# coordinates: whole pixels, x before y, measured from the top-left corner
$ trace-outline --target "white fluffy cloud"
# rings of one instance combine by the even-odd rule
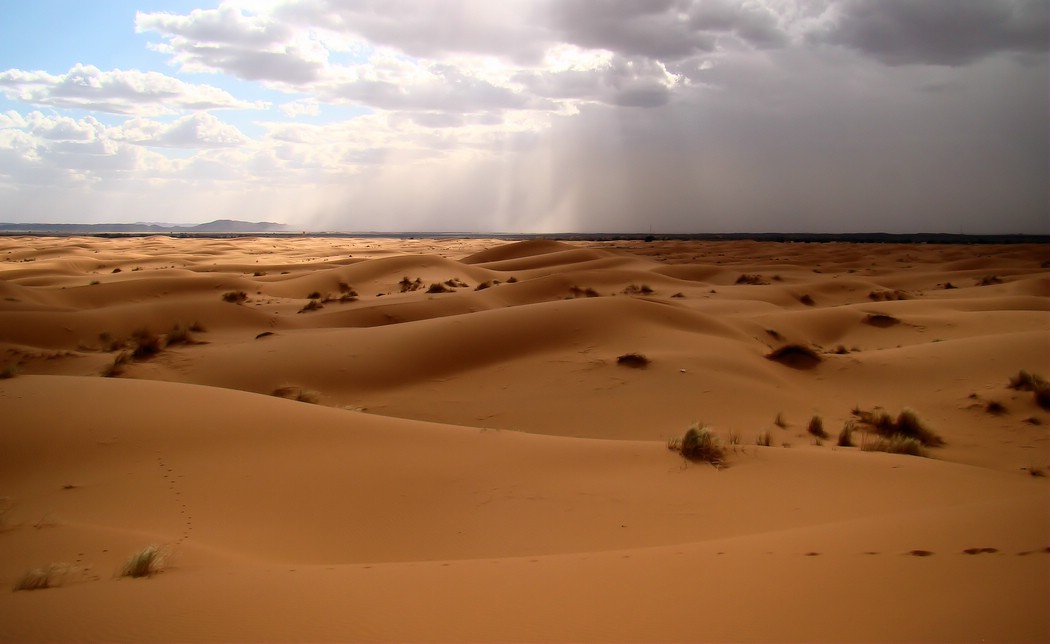
[[[91,65],[77,64],[65,73],[56,75],[43,71],[28,71],[9,69],[0,73],[0,89],[8,99],[35,105],[81,109],[127,115],[150,115],[169,114],[176,110],[240,109],[266,107],[263,103],[240,101],[221,89],[207,85],[194,85],[157,72],[145,72],[134,70],[101,70]]]

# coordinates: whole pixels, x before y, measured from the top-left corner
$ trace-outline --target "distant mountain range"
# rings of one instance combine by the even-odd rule
[[[191,234],[208,233],[248,233],[291,232],[299,230],[284,224],[269,222],[249,222],[223,219],[195,225],[186,225],[159,223],[113,223],[91,224],[73,223],[69,224],[55,223],[0,223],[0,232],[21,233],[100,234],[105,233],[187,233]]]

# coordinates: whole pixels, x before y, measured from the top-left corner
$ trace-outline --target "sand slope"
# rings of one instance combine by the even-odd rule
[[[1050,493],[1046,477],[1049,416],[1030,393],[1006,387],[1020,368],[1046,376],[1050,359],[1046,247],[965,247],[723,243],[606,243],[309,239],[178,240],[158,237],[139,240],[0,238],[0,355],[17,375],[0,381],[0,579],[12,587],[32,567],[67,564],[56,588],[0,593],[0,639],[7,641],[1044,641],[1050,637]],[[925,458],[834,447],[834,436],[855,407],[916,408],[948,443]],[[687,463],[664,445],[699,419],[730,444],[727,467]],[[197,322],[193,339],[123,363],[119,377],[101,377],[141,328],[159,336]],[[149,579],[117,579],[115,573],[130,552],[160,543],[171,556],[166,571]],[[795,369],[765,357],[789,341],[814,347],[823,360],[812,369]],[[816,444],[805,423],[820,413],[832,439]],[[618,355],[641,352],[652,361],[644,370],[618,366]],[[269,395],[280,388],[320,405]],[[245,291],[243,303],[223,302],[224,292]],[[448,280],[450,292],[427,293],[428,286]],[[321,308],[300,313],[315,291]],[[767,431],[771,446],[754,444]]]

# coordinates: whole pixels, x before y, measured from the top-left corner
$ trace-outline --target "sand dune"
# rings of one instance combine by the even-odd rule
[[[1050,298],[1046,248],[714,242],[607,242],[266,238],[224,240],[0,238],[0,367],[9,378],[0,380],[0,579],[14,588],[31,569],[52,565],[51,588],[0,593],[0,641],[1046,641],[1050,636],[1049,415],[1032,393],[1007,386],[1019,370],[1050,376]],[[893,412],[912,407],[945,441],[925,458],[835,446],[840,427],[877,407]],[[709,426],[728,450],[721,466],[686,461],[665,445],[697,420]],[[157,543],[168,557],[164,571],[146,580],[116,577],[128,554]],[[803,370],[767,358],[770,351],[791,343],[812,348],[821,362]],[[818,414],[831,437],[819,441],[806,429]],[[627,352],[648,357],[644,369],[617,364]],[[877,440],[859,424],[853,444]]]

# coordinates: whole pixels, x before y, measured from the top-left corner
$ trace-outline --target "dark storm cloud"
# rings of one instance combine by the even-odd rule
[[[1037,53],[1046,52],[1049,38],[1050,3],[1043,0],[954,0],[949,2],[929,0],[844,0],[838,6],[839,14],[835,23],[822,33],[814,34],[816,40],[847,47],[875,57],[885,63],[893,65],[919,64],[962,65],[999,52]]]

